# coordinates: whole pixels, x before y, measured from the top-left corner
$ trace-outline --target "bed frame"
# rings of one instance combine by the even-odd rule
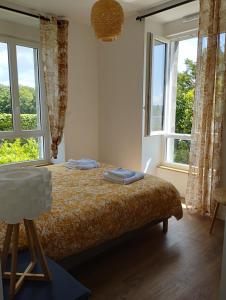
[[[105,252],[116,246],[121,244],[137,235],[142,231],[147,228],[152,227],[160,223],[163,223],[163,232],[165,235],[168,231],[168,221],[170,217],[166,217],[168,218],[158,219],[153,221],[138,229],[133,230],[124,234],[121,236],[117,238],[103,243],[83,251],[82,252],[65,258],[59,261],[60,265],[66,269],[67,270],[68,270],[72,269]]]

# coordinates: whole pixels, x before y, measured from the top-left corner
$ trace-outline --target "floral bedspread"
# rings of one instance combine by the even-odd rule
[[[172,216],[181,219],[183,214],[179,194],[173,185],[163,180],[146,174],[144,179],[129,185],[120,185],[104,181],[102,174],[106,170],[113,167],[102,163],[100,168],[85,171],[73,170],[68,169],[61,165],[47,166],[52,173],[53,185],[53,200],[51,212],[41,215],[36,221],[41,241],[47,255],[52,258],[58,260],[77,253],[108,240],[118,237],[124,233],[140,227],[156,219]],[[2,245],[5,233],[5,224],[0,223],[0,244]],[[20,238],[21,247],[25,246],[26,241],[22,227]]]

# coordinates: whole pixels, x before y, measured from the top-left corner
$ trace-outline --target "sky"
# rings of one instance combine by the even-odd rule
[[[179,42],[179,46],[178,65],[178,71],[181,72],[186,70],[186,67],[184,63],[185,59],[188,58],[195,62],[197,61],[197,46],[198,40],[197,38],[194,38],[185,40]]]
[[[31,87],[35,87],[34,66],[34,52],[33,48],[24,47],[20,46],[17,46],[17,59],[18,77],[19,85],[23,85]],[[0,43],[0,84],[9,85],[9,75],[8,58],[7,47],[5,43]]]
[[[18,75],[19,85],[23,85],[31,87],[35,87],[34,70],[34,58],[33,49],[27,47],[17,46]],[[186,58],[193,59],[191,60],[196,61],[197,53],[197,37],[192,39],[188,39],[180,42],[179,45],[179,50],[178,71],[180,72],[186,69],[184,62]],[[9,85],[9,77],[8,60],[7,47],[5,43],[0,43],[0,84]],[[160,67],[158,72],[161,72],[161,62],[157,59],[155,63]],[[155,89],[162,91],[162,83]]]

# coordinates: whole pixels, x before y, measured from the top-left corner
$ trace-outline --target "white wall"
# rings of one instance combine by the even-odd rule
[[[141,168],[142,146],[142,122],[143,66],[144,44],[144,23],[137,22],[134,17],[126,19],[122,35],[118,40],[112,43],[100,43],[100,55],[99,59],[100,67],[100,91],[99,114],[99,156],[100,160],[112,164],[139,170]]]
[[[175,171],[168,169],[164,169],[160,167],[157,167],[156,170],[156,176],[157,176],[170,182],[177,188],[181,196],[181,197],[185,197],[186,193],[187,183],[188,177],[188,173],[181,171]]]
[[[98,159],[98,104],[99,96],[98,51],[98,43],[91,28],[87,25],[83,25],[76,23],[70,22],[69,31],[69,57],[68,61],[69,71],[69,95],[65,129],[64,133],[65,145],[65,155],[66,159],[73,158],[77,159],[83,157]]]

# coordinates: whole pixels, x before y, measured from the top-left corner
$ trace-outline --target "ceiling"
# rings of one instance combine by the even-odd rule
[[[157,14],[151,17],[153,21],[159,22],[162,23],[166,23],[174,21],[189,15],[195,14],[199,12],[199,1],[197,0],[196,1],[183,5],[167,11]]]
[[[3,0],[5,1],[0,1],[0,4],[4,5],[9,4],[19,5],[23,7],[29,8],[40,12],[62,16],[69,18],[71,20],[77,20],[85,23],[89,23],[89,18],[92,5],[94,4],[96,0],[65,0],[61,1],[55,0],[39,0],[35,1],[27,0],[11,0],[7,1]],[[134,15],[143,10],[147,9],[151,7],[168,1],[169,0],[118,0],[122,5],[126,16]],[[0,19],[5,18],[4,13],[0,13]]]
[[[90,13],[92,5],[94,4],[96,0],[65,0],[61,1],[55,0],[39,0],[35,1],[27,0],[9,0],[11,1],[0,0],[0,4],[7,6],[12,6],[16,8],[20,9],[24,8],[34,10],[41,13],[46,14],[52,14],[65,17],[71,20],[69,21],[76,20],[85,23],[90,23]],[[163,23],[170,22],[175,20],[181,18],[186,15],[195,13],[199,11],[199,0],[176,8],[159,14],[151,17],[155,21]],[[122,5],[126,16],[139,15],[141,11],[144,11],[152,7],[170,1],[168,0],[118,0]],[[36,19],[3,10],[0,9],[0,20],[4,20],[9,21],[20,23],[27,25],[38,26],[38,22]]]

